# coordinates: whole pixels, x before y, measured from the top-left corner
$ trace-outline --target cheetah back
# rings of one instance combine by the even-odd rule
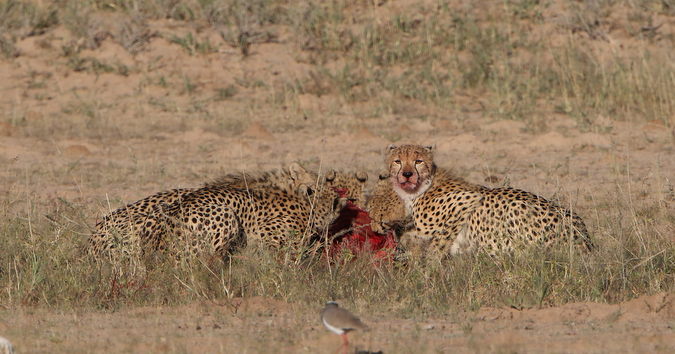
[[[496,188],[483,191],[484,197],[482,204],[469,219],[469,230],[467,234],[469,241],[468,247],[479,247],[491,254],[503,252],[513,252],[525,246],[534,244],[546,246],[569,241],[583,250],[588,251],[594,247],[583,220],[579,216],[535,194],[521,190],[510,188]]]
[[[251,188],[267,188],[271,187],[280,189],[287,193],[303,196],[304,191],[300,186],[310,186],[316,183],[318,176],[316,173],[309,172],[298,163],[291,163],[288,167],[277,170],[254,173],[244,172],[233,173],[222,176],[209,183],[205,184],[205,187],[210,187],[219,188],[217,187],[248,189]]]

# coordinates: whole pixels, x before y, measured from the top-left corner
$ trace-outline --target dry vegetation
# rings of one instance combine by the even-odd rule
[[[247,351],[270,350],[280,340],[288,352],[321,346],[284,326],[315,320],[314,313],[326,299],[339,299],[377,323],[377,314],[389,313],[390,328],[403,318],[421,321],[442,316],[469,340],[465,350],[504,350],[472,342],[473,312],[485,307],[544,308],[578,302],[621,303],[641,296],[675,291],[675,150],[675,3],[669,0],[621,1],[338,1],[216,0],[0,1],[0,6],[0,280],[0,334],[15,337],[21,351],[80,348],[65,331],[54,338],[24,330],[33,324],[13,327],[11,320],[36,311],[58,322],[64,313],[107,313],[147,306],[176,309],[200,303],[236,308],[241,298],[262,297],[293,306],[298,316],[284,319],[282,335],[265,326],[266,341],[256,339],[256,330],[237,334]],[[297,160],[311,167],[367,168],[373,181],[379,172],[381,147],[396,141],[434,142],[439,147],[439,158],[475,182],[495,180],[557,199],[584,216],[599,244],[598,252],[585,256],[563,250],[492,259],[478,255],[458,257],[442,265],[415,264],[372,269],[366,259],[343,265],[329,265],[320,258],[298,267],[280,264],[269,254],[245,253],[225,263],[211,260],[180,271],[159,261],[143,276],[116,278],[108,267],[98,267],[82,255],[82,247],[97,217],[123,204],[162,189],[199,184],[225,171],[269,168]],[[417,329],[400,338],[394,332],[371,343],[394,351],[445,351]],[[116,351],[194,351],[193,342],[169,340],[168,344],[111,347]],[[251,326],[263,326],[259,320],[243,321]],[[210,351],[228,351],[212,345]],[[91,350],[107,350],[92,344]]]

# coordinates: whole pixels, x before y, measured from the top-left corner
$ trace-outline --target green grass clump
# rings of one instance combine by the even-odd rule
[[[215,50],[212,44],[207,40],[203,41],[199,41],[192,33],[188,33],[182,37],[174,35],[170,38],[170,42],[180,45],[181,47],[191,55],[200,54],[206,54],[214,52]]]

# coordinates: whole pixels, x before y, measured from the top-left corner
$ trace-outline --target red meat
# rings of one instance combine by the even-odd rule
[[[364,254],[370,255],[376,260],[380,261],[384,260],[392,262],[397,243],[394,232],[390,231],[386,234],[379,234],[374,232],[370,227],[371,219],[367,211],[364,210],[349,201],[329,231],[329,237],[333,240],[326,253],[332,260],[336,260],[341,256],[348,254],[358,257]]]

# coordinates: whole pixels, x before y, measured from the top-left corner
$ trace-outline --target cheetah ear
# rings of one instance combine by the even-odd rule
[[[394,144],[391,144],[387,146],[387,151],[391,151],[397,148],[398,146]]]
[[[306,176],[309,174],[308,173],[305,168],[300,165],[299,163],[295,162],[294,162],[290,164],[288,168],[290,175],[292,179],[298,181],[298,180],[302,180],[302,176]]]
[[[364,171],[359,171],[355,173],[356,178],[359,182],[364,183],[368,180],[368,174]]]
[[[325,180],[328,182],[333,182],[335,179],[337,174],[336,171],[331,169],[331,170],[327,172],[325,176]]]
[[[429,152],[433,152],[436,148],[435,144],[431,145],[426,145],[422,147]]]
[[[387,172],[381,172],[378,177],[380,181],[381,180],[385,180],[389,178],[390,176],[391,175]]]

